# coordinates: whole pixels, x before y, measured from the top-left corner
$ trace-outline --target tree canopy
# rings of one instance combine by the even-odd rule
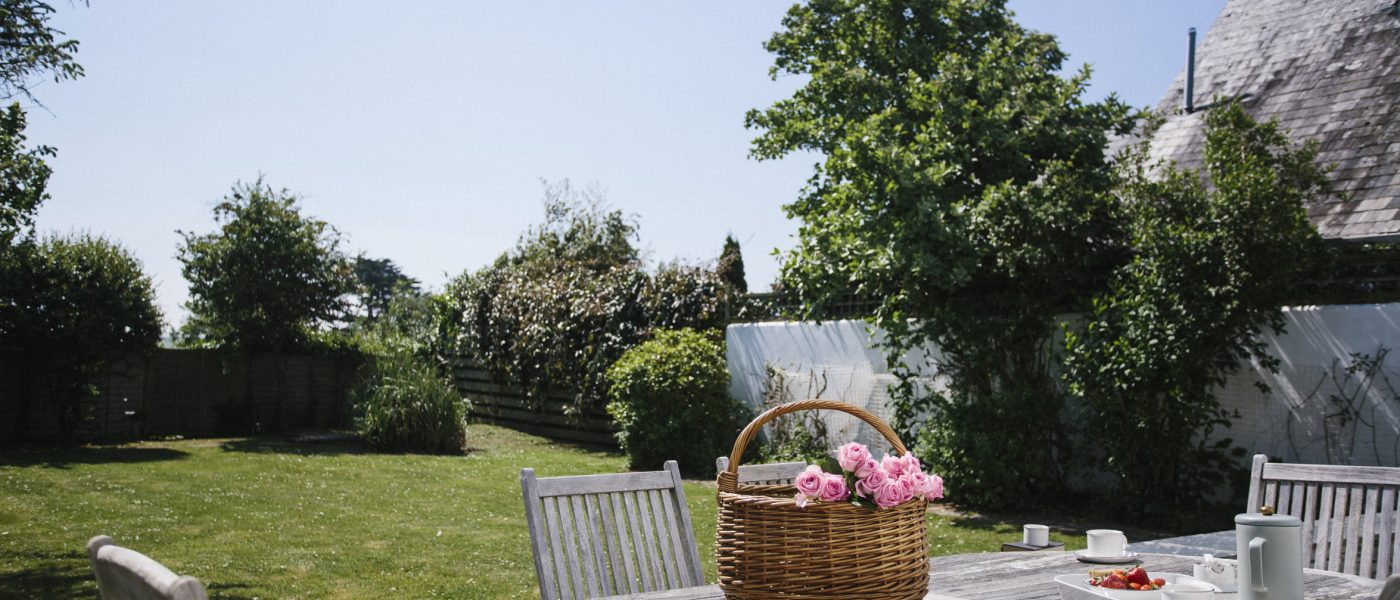
[[[719,278],[735,291],[740,294],[747,293],[748,289],[745,273],[743,257],[739,243],[731,234],[727,234],[725,239],[721,254],[717,263],[716,271]]]
[[[403,274],[399,267],[390,259],[373,259],[361,254],[356,256],[353,263],[353,272],[356,280],[355,293],[357,297],[357,316],[366,321],[373,321],[380,317],[388,309],[390,302],[398,295],[417,295],[419,282]]]
[[[1260,333],[1283,331],[1282,307],[1304,273],[1322,255],[1321,239],[1306,215],[1305,205],[1331,194],[1325,171],[1316,165],[1316,143],[1294,147],[1276,123],[1256,123],[1237,103],[1212,108],[1205,116],[1204,168],[1199,171],[1148,162],[1145,145],[1122,157],[1123,184],[1119,188],[1133,259],[1115,270],[1107,286],[1097,291],[1084,325],[1066,328],[1065,374],[1072,391],[1086,401],[1085,423],[1112,424],[1113,434],[1095,436],[1109,470],[1119,476],[1132,513],[1185,508],[1202,503],[1198,490],[1227,483],[1244,451],[1220,434],[1231,422],[1213,394],[1239,366],[1252,358],[1271,370],[1279,361],[1267,353]]]
[[[810,79],[790,97],[748,114],[747,124],[762,131],[751,147],[754,158],[771,159],[802,150],[824,155],[800,197],[784,209],[801,223],[796,248],[785,255],[783,282],[819,314],[824,301],[851,289],[882,301],[874,319],[886,332],[891,357],[930,341],[942,351],[937,368],[952,381],[948,394],[936,398],[945,430],[936,443],[945,473],[1035,495],[1054,485],[1062,475],[1056,453],[1064,443],[1046,423],[1058,417],[1061,404],[1045,353],[1058,312],[1083,303],[1117,260],[1122,233],[1113,213],[1111,167],[1104,154],[1108,135],[1132,127],[1132,111],[1112,97],[1097,103],[1083,101],[1088,69],[1062,77],[1064,55],[1053,38],[1018,26],[1001,0],[900,1],[815,0],[792,7],[765,47],[776,56],[771,75],[796,74]],[[1026,435],[1004,436],[1009,429]]]
[[[0,257],[19,238],[26,237],[32,233],[34,212],[48,198],[47,185],[52,171],[43,158],[54,155],[54,149],[46,146],[27,148],[25,142],[26,115],[16,102],[0,113]]]
[[[36,78],[49,74],[55,82],[81,77],[85,73],[74,57],[78,49],[79,41],[62,39],[64,33],[49,26],[48,22],[55,10],[49,3],[38,0],[0,0],[0,97],[13,98],[19,95],[34,101],[31,89]]]
[[[189,319],[181,331],[184,344],[203,344],[246,352],[284,351],[306,347],[316,331],[344,318],[346,308],[345,295],[351,292],[354,280],[350,261],[341,250],[341,236],[329,223],[303,215],[296,196],[286,189],[274,190],[260,178],[253,183],[236,183],[229,195],[213,209],[218,229],[205,235],[182,231],[183,242],[178,251],[184,276],[190,282]]]

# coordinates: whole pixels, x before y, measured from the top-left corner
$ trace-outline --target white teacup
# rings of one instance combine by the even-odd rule
[[[1161,589],[1161,597],[1165,600],[1212,600],[1214,596],[1214,588],[1209,584],[1191,581],[1166,584]]]
[[[1098,557],[1117,557],[1125,554],[1127,542],[1126,537],[1120,530],[1096,529],[1087,531],[1087,555]]]
[[[1027,524],[1023,526],[1023,543],[1034,546],[1044,547],[1049,545],[1048,526],[1036,524]]]

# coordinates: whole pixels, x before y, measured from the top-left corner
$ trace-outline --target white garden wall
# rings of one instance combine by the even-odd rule
[[[1400,466],[1400,303],[1373,305],[1344,305],[1285,309],[1286,334],[1265,337],[1272,353],[1280,359],[1279,374],[1267,374],[1251,363],[1236,374],[1218,395],[1223,406],[1240,414],[1227,434],[1250,454],[1261,452],[1291,462]],[[769,388],[768,367],[781,371],[789,398],[819,397],[844,400],[890,419],[887,387],[896,380],[879,350],[871,349],[881,333],[858,321],[836,321],[819,324],[785,322],[730,325],[726,334],[732,394],[751,406],[760,407]],[[874,433],[851,419],[833,415],[825,417],[832,442],[856,440],[876,445]],[[1353,354],[1376,356],[1391,348],[1373,377],[1361,372],[1346,374],[1346,368],[1354,363]],[[904,356],[905,365],[927,365],[930,360],[923,351]],[[1268,395],[1260,392],[1254,384],[1262,381],[1272,388]]]

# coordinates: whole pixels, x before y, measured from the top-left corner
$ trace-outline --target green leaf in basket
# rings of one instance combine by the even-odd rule
[[[868,499],[853,495],[852,497],[851,504],[869,510],[874,510],[878,508],[878,506]]]
[[[829,456],[823,458],[818,464],[824,472],[834,474],[841,474],[843,471],[839,463],[835,458]]]

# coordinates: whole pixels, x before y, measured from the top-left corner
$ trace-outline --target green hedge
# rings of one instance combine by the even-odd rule
[[[722,344],[693,329],[658,330],[652,339],[626,352],[608,371],[610,401],[606,409],[620,426],[618,437],[633,469],[659,469],[666,460],[675,459],[688,473],[713,474],[715,457],[728,453],[737,434],[750,417],[748,409],[728,394],[729,377]]]

